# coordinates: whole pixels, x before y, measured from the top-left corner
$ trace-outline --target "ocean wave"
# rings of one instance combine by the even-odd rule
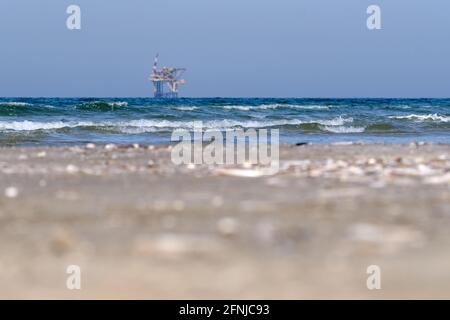
[[[184,106],[186,107],[176,107],[175,109],[182,111],[192,111],[197,109],[199,108],[194,106],[190,107]]]
[[[396,127],[389,123],[379,122],[381,123],[375,123],[371,124],[366,127],[365,132],[389,132],[398,131],[398,129]]]
[[[312,120],[289,119],[271,120],[262,121],[252,120],[243,121],[226,119],[222,120],[211,120],[202,122],[203,128],[210,129],[222,129],[239,127],[244,128],[256,128],[273,127],[291,125],[299,125],[307,123],[315,123],[330,126],[338,126],[346,123],[353,122],[353,118],[344,118],[341,116],[336,118],[327,120],[322,119]],[[157,120],[140,119],[142,120],[133,120],[125,122],[119,122],[118,125],[125,128],[126,126],[133,127],[149,128],[153,127],[158,128],[170,128],[191,129],[193,125],[193,121],[179,121]]]
[[[322,130],[334,133],[361,133],[365,131],[365,128],[363,127],[358,127],[348,126],[350,127],[342,126],[320,126],[320,127]]]
[[[96,123],[88,122],[65,122],[61,121],[49,122],[35,122],[26,120],[24,121],[14,121],[8,122],[4,121],[0,122],[0,130],[7,131],[27,131],[46,130],[50,130],[66,128],[73,128],[81,126],[94,126]]]
[[[66,128],[89,127],[117,129],[125,133],[138,132],[145,132],[168,131],[176,129],[183,129],[192,130],[194,121],[178,121],[147,119],[137,119],[139,120],[90,122],[88,121],[64,121],[36,122],[27,120],[23,121],[0,121],[0,130],[5,131],[24,131],[47,130],[53,130]],[[234,128],[261,128],[287,126],[293,126],[310,123],[314,123],[330,127],[341,126],[354,120],[351,118],[338,117],[330,120],[323,119],[312,120],[288,119],[261,121],[252,120],[242,121],[228,119],[220,120],[212,120],[201,122],[203,128],[220,130]]]
[[[120,101],[121,102],[107,102],[108,105],[114,107],[121,107],[128,106],[128,102],[124,102]]]
[[[329,109],[330,107],[331,106],[317,105],[303,105],[281,104],[262,104],[264,105],[252,106],[238,105],[234,105],[216,106],[216,108],[221,108],[231,110],[235,109],[236,110],[246,111],[255,110],[264,110],[281,108],[302,109],[310,110],[321,109]]]
[[[433,121],[446,122],[450,122],[450,116],[444,116],[436,114],[419,115],[417,114],[409,114],[411,115],[399,116],[391,116],[388,118],[395,119],[400,119],[413,120],[418,122],[425,121]]]
[[[322,125],[331,126],[341,126],[345,124],[345,123],[349,123],[353,122],[353,118],[352,117],[346,118],[339,116],[339,117],[329,120],[311,120],[310,123],[317,123]]]
[[[258,121],[254,120],[242,121],[237,120],[226,119],[222,120],[210,120],[201,122],[202,127],[205,129],[222,129],[242,127],[243,128],[249,128],[270,127],[288,125],[295,125],[303,123],[303,121],[294,119],[290,120]],[[115,123],[120,127],[152,128],[182,129],[192,129],[194,122],[192,121],[181,121],[159,120],[155,120],[141,119]]]
[[[22,102],[8,102],[2,101],[4,102],[0,102],[0,106],[17,106],[21,107],[28,106],[32,106],[33,104]]]
[[[116,126],[114,131],[116,131],[120,133],[133,135],[137,134],[152,133],[157,133],[168,132],[168,130],[165,130],[161,128],[153,127],[138,127],[122,126],[118,126],[117,128]]]
[[[102,108],[124,107],[128,106],[128,102],[120,101],[114,102],[116,101],[111,102],[105,101],[92,101],[94,102],[89,102],[83,103],[77,106],[77,108],[86,109],[93,108],[91,109]]]

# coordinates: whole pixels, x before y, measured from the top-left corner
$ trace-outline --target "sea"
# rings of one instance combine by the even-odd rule
[[[172,133],[177,129],[192,130],[194,121],[201,121],[205,130],[213,129],[225,131],[236,129],[279,129],[280,143],[293,144],[310,143],[314,144],[359,142],[388,144],[417,142],[450,143],[450,99],[306,99],[284,98],[183,98],[170,100],[145,98],[0,98],[0,146],[54,146],[77,145],[89,143],[104,144],[108,143],[127,144],[135,143],[144,144],[166,144],[171,142]]]

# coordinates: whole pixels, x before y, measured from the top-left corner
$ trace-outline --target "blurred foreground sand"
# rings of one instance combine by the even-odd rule
[[[133,298],[146,299],[185,298],[189,299],[242,298],[296,299],[319,298],[450,298],[450,145],[349,145],[281,146],[280,172],[272,176],[250,178],[239,175],[258,168],[244,168],[245,172],[205,167],[176,166],[171,163],[169,147],[23,148],[2,148],[0,154],[0,298]],[[66,288],[67,265],[80,265],[82,272],[82,290],[72,292]],[[366,288],[366,267],[377,264],[382,270],[382,290],[370,291]]]

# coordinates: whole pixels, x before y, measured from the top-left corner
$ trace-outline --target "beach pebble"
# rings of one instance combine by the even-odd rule
[[[186,236],[177,235],[173,234],[163,234],[155,237],[151,237],[144,235],[138,236],[134,242],[133,248],[135,253],[139,255],[150,256],[158,255],[167,258],[174,258],[195,251],[201,247],[196,248],[193,238],[192,240]]]
[[[7,198],[16,198],[19,194],[19,190],[15,187],[9,187],[5,189],[4,194]]]
[[[419,164],[424,163],[424,158],[422,157],[416,157],[414,160],[416,164]]]
[[[183,238],[179,236],[173,235],[163,235],[155,240],[153,244],[154,244],[154,249],[157,251],[167,254],[180,254],[186,252],[188,249],[188,245],[186,241],[183,241]]]
[[[269,170],[265,171],[266,170],[238,169],[227,169],[221,168],[216,170],[216,173],[220,175],[232,176],[250,178],[256,178],[268,175],[270,175],[271,172]]]
[[[251,162],[246,161],[246,162],[243,163],[242,167],[247,169],[251,169],[253,165]]]
[[[46,157],[47,153],[44,151],[40,152],[35,155],[39,158],[43,158]]]
[[[70,174],[75,174],[79,172],[79,168],[76,166],[72,164],[69,164],[66,168],[66,172]]]
[[[124,169],[131,172],[135,172],[137,171],[137,167],[133,165],[127,164],[122,166],[124,167]]]
[[[132,147],[135,149],[139,149],[140,147],[140,145],[136,143],[135,143],[131,145],[133,146]]]
[[[85,145],[86,149],[91,149],[91,150],[96,148],[96,145],[93,143],[89,143]]]
[[[151,168],[155,166],[155,162],[153,160],[149,160],[147,163],[147,167]]]
[[[196,165],[192,163],[189,163],[186,167],[187,169],[192,170],[196,168]]]
[[[70,233],[67,230],[63,229],[58,229],[53,233],[52,238],[50,242],[50,248],[53,253],[58,256],[62,255],[66,253],[72,249],[74,245],[74,240]]]
[[[351,166],[347,168],[347,172],[350,174],[360,176],[365,174],[365,171],[359,167],[355,166]]]
[[[237,220],[233,218],[229,217],[225,217],[225,218],[220,219],[217,224],[218,231],[225,236],[235,235],[239,227],[239,224]]]
[[[114,144],[106,144],[104,148],[109,151],[117,149],[117,146]]]
[[[434,173],[435,171],[428,166],[423,164],[419,164],[417,168],[420,174],[423,175],[430,175]]]
[[[432,176],[425,179],[424,183],[429,184],[446,184],[446,183],[450,184],[450,173],[447,173],[447,174],[436,176]]]

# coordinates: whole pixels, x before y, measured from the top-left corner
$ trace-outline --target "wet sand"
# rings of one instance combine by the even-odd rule
[[[450,145],[412,145],[328,145],[282,146],[280,152],[280,172],[274,175],[258,177],[258,167],[218,168],[203,166],[174,166],[170,160],[170,146],[97,146],[62,148],[2,148],[0,154],[0,298],[63,298],[214,299],[265,298],[269,299],[342,298],[450,298]],[[67,265],[80,265],[82,290],[67,290]],[[368,290],[366,285],[368,265],[378,265],[381,269],[381,290]]]

